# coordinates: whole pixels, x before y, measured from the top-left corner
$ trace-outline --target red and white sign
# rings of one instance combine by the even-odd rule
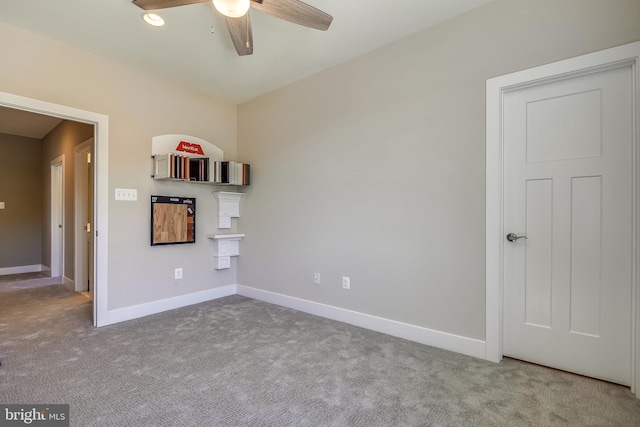
[[[197,155],[203,155],[205,154],[200,144],[192,143],[185,141],[180,141],[180,142],[176,148],[176,151],[179,151]]]
[[[224,160],[224,153],[220,148],[209,142],[203,139],[193,136],[181,134],[167,134],[152,137],[151,151],[152,155],[159,155],[171,153],[185,156],[202,157],[206,157],[213,161]]]

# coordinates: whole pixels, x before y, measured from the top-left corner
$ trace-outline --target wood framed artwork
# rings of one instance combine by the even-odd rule
[[[190,243],[195,243],[196,199],[187,197],[161,196],[151,195],[151,246]]]

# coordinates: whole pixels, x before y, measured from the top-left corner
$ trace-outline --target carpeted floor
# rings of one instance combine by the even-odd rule
[[[31,272],[29,273],[22,273],[14,274],[0,275],[0,283],[6,282],[25,281],[33,279],[45,278],[50,276],[45,272]]]
[[[61,277],[50,277],[47,273],[41,272],[35,272],[31,273],[27,273],[4,275],[0,275],[0,293],[4,292],[8,292],[21,289],[26,289],[43,286],[48,286],[62,283]]]
[[[86,298],[57,285],[0,293],[0,403],[69,403],[72,426],[507,426],[640,426],[640,402],[624,387],[508,359],[498,365],[238,296],[233,296],[102,328],[91,326],[91,307]]]

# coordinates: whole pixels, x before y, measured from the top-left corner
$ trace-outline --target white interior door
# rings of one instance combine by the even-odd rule
[[[95,235],[95,213],[94,209],[95,203],[94,190],[95,186],[94,171],[94,166],[95,162],[93,161],[94,153],[93,149],[94,145],[92,139],[91,150],[87,155],[88,190],[87,205],[88,214],[87,247],[87,252],[86,256],[88,265],[88,274],[89,296],[91,301],[94,302],[95,290],[95,277],[96,277],[94,257],[95,257],[95,241],[93,236]]]
[[[79,292],[83,291],[91,293],[92,288],[93,266],[92,258],[93,256],[91,233],[93,229],[92,222],[92,183],[91,156],[93,144],[93,137],[75,148],[74,168],[75,172],[75,284],[75,290]]]
[[[532,85],[505,93],[503,100],[504,164],[504,232],[527,237],[504,242],[504,297],[503,354],[525,360],[626,385],[631,382],[631,319],[633,248],[633,68],[625,65]]]
[[[64,222],[64,165],[63,158],[59,157],[51,162],[51,210],[50,214],[51,220],[51,277],[61,277],[63,274],[63,256],[64,252],[63,248],[64,242],[63,228]]]

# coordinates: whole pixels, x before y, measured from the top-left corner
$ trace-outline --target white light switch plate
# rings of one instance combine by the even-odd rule
[[[0,202],[0,209],[5,209],[5,202]]]
[[[115,191],[115,200],[132,201],[136,201],[137,199],[137,190],[135,189],[126,189],[116,188]]]

